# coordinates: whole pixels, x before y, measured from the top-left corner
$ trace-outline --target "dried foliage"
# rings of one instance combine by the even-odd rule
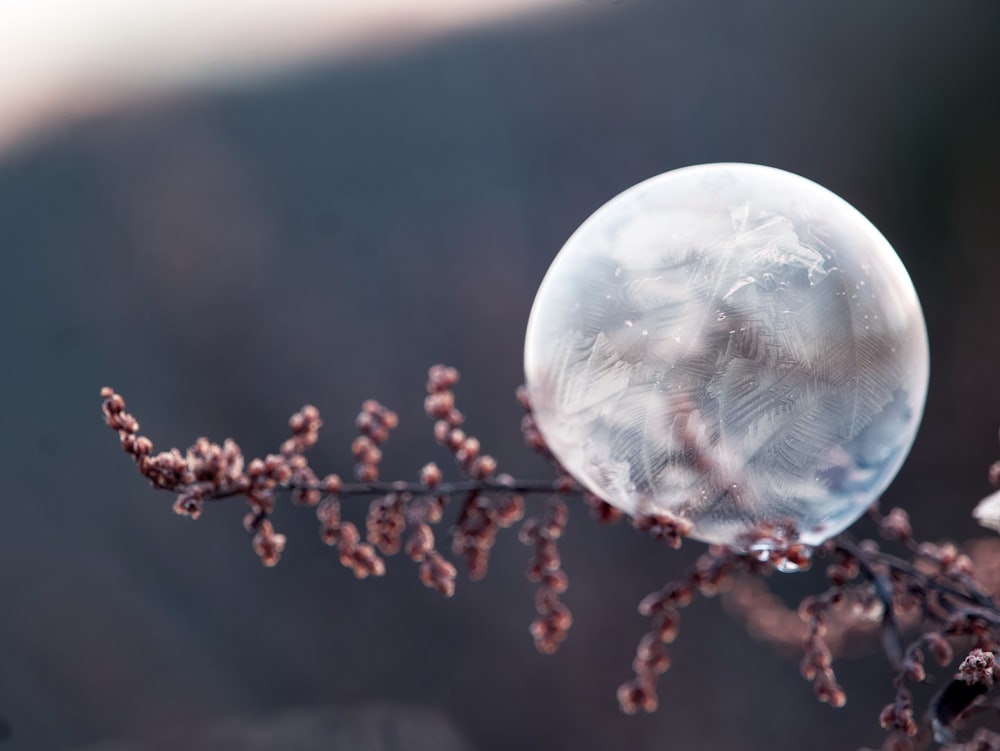
[[[1000,589],[1000,540],[979,541],[963,553],[952,543],[919,542],[904,510],[895,508],[882,516],[874,506],[870,513],[889,552],[873,539],[857,541],[844,534],[811,551],[795,541],[795,531],[779,525],[756,530],[742,552],[712,545],[691,570],[644,599],[638,608],[652,623],[637,647],[632,677],[618,689],[619,706],[627,713],[657,709],[657,680],[671,665],[667,646],[679,635],[680,611],[696,597],[722,594],[725,606],[758,639],[802,652],[801,672],[820,700],[838,708],[848,700],[833,671],[833,657],[876,637],[896,673],[893,692],[878,719],[887,734],[882,750],[905,751],[937,747],[955,751],[1000,751],[1000,735],[981,726],[963,740],[958,735],[973,717],[1000,708],[989,696],[1000,675],[1000,613],[992,596]],[[174,512],[197,520],[207,503],[241,497],[249,506],[244,522],[254,551],[265,566],[276,565],[287,542],[270,521],[278,492],[289,492],[293,503],[315,509],[321,541],[337,548],[341,563],[360,579],[385,574],[385,557],[402,551],[418,565],[418,576],[426,586],[448,597],[455,591],[456,567],[440,552],[435,531],[453,500],[460,503],[451,532],[451,550],[475,581],[487,574],[490,552],[499,531],[521,521],[520,540],[532,550],[526,577],[538,586],[535,599],[538,614],[530,628],[539,652],[553,653],[566,637],[573,617],[561,597],[569,584],[557,547],[568,518],[567,501],[582,498],[600,523],[615,523],[623,513],[579,487],[552,456],[536,426],[524,387],[516,395],[525,412],[521,427],[527,445],[551,462],[556,477],[549,481],[524,481],[497,472],[498,463],[464,427],[465,417],[457,407],[454,390],[460,376],[454,368],[437,365],[429,370],[425,406],[436,441],[452,454],[459,477],[450,481],[433,462],[424,466],[417,481],[385,481],[379,478],[383,447],[398,424],[397,414],[372,399],[364,403],[355,423],[359,434],[353,443],[354,481],[315,473],[304,454],[316,443],[322,423],[317,408],[307,405],[289,419],[290,435],[275,453],[247,461],[233,439],[218,444],[201,437],[184,453],[175,448],[157,453],[118,393],[102,388],[104,419],[152,486],[175,494]],[[791,609],[768,590],[771,572],[806,569],[817,559],[826,559],[827,588]],[[632,517],[633,527],[676,549],[691,529],[683,518],[659,514]],[[929,682],[932,667],[950,668],[949,679],[920,714],[913,707],[912,686]],[[343,500],[371,498],[362,533],[353,522],[341,518]],[[536,513],[524,519],[528,496],[541,498]],[[992,483],[1000,486],[1000,461],[989,470]]]

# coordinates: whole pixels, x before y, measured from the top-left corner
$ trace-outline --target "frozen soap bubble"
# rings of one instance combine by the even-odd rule
[[[929,367],[925,326],[919,302],[905,268],[885,238],[851,205],[816,183],[781,170],[748,164],[708,164],[671,171],[636,185],[600,208],[573,234],[552,263],[537,294],[527,329],[525,352],[526,381],[539,429],[557,458],[587,489],[629,514],[669,513],[688,519],[697,539],[765,552],[793,541],[813,546],[849,527],[891,482],[909,451],[923,410]]]

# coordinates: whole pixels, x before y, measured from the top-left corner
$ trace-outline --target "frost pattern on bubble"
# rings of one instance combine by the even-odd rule
[[[691,520],[698,539],[738,546],[761,523],[794,526],[793,538],[812,546],[847,528],[890,483],[910,449],[923,408],[928,379],[928,352],[922,312],[908,275],[887,241],[862,215],[833,193],[803,178],[776,169],[746,164],[711,164],[671,171],[640,184],[613,199],[587,220],[559,252],[540,288],[529,320],[525,351],[526,380],[539,427],[556,456],[579,481],[610,503],[630,513],[671,512]]]

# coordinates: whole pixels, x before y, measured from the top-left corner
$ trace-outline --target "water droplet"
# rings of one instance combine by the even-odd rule
[[[803,567],[801,564],[793,562],[787,558],[780,558],[775,565],[778,571],[785,573],[794,573],[800,571]]]

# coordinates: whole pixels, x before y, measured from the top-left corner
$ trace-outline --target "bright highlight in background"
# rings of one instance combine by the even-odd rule
[[[118,0],[0,0],[0,151],[45,129],[135,102],[142,103],[177,90],[236,82],[247,84],[308,61],[351,60],[469,28],[536,16],[556,10],[585,11],[579,0],[283,0],[176,0],[148,3]]]
[[[528,325],[525,350],[526,379],[539,428],[557,458],[588,489],[630,514],[671,512],[694,523],[693,537],[740,548],[768,548],[779,543],[759,535],[765,527],[779,531],[779,539],[815,545],[850,526],[892,481],[912,445],[926,398],[929,361],[924,319],[910,277],[888,242],[864,216],[836,195],[807,179],[772,168],[743,164],[707,164],[664,173],[625,191],[593,214],[567,242],[551,266],[537,294]]]

